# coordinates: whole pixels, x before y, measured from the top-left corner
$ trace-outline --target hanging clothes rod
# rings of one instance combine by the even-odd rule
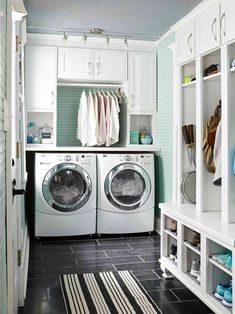
[[[74,86],[91,87],[98,87],[96,88],[103,87],[122,87],[125,85],[121,84],[110,84],[94,83],[57,83],[57,86]]]

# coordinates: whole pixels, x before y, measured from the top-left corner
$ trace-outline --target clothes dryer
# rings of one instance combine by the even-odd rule
[[[78,154],[36,153],[35,158],[35,194],[36,198],[35,211],[35,237],[48,236],[69,236],[91,234],[96,232],[96,154]]]
[[[102,234],[147,232],[151,232],[154,228],[154,180],[155,176],[154,171],[154,158],[153,154],[97,154],[98,176],[98,198],[97,221],[97,233]]]

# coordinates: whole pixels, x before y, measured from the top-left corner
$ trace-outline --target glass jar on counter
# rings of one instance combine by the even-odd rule
[[[49,123],[44,123],[44,125],[43,126],[39,128],[39,136],[42,144],[53,144],[53,129],[52,127],[47,124]]]
[[[38,144],[40,143],[39,134],[38,135],[39,130],[35,123],[36,122],[29,122],[27,128],[27,144]]]

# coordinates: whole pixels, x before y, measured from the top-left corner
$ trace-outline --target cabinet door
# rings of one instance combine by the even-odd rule
[[[74,80],[89,79],[93,78],[93,53],[92,49],[71,48],[67,48],[61,47],[63,48],[58,48],[58,79],[69,79]]]
[[[193,58],[195,54],[195,49],[194,51],[195,46],[194,25],[194,20],[193,20],[177,30],[176,33],[176,55],[177,63],[182,63],[187,61]]]
[[[216,3],[212,5],[207,8],[196,17],[195,22],[196,45],[196,55],[200,55],[220,46],[220,18],[219,5],[217,1]]]
[[[53,47],[37,46],[26,46],[25,57],[25,101],[27,109],[52,109],[56,102],[56,97],[57,57],[57,48]]]
[[[107,80],[112,81],[123,82],[127,80],[127,55],[126,51],[120,51],[100,50],[95,50],[94,53],[94,70],[95,76],[94,74],[95,79],[102,80]]]
[[[235,39],[235,1],[227,0],[222,0],[221,3],[221,40],[222,44]]]
[[[156,57],[154,53],[140,52],[129,52],[128,68],[129,88],[129,110],[138,112],[141,111],[151,112],[155,111],[155,97],[156,83],[155,85],[156,77],[156,61],[155,63]]]

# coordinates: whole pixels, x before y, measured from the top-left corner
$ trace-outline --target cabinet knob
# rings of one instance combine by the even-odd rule
[[[88,67],[89,73],[87,74],[91,75],[91,62],[88,62]]]
[[[131,95],[132,103],[132,107],[134,107],[134,94]]]
[[[54,92],[52,90],[51,95],[51,103],[53,106],[54,100]]]

